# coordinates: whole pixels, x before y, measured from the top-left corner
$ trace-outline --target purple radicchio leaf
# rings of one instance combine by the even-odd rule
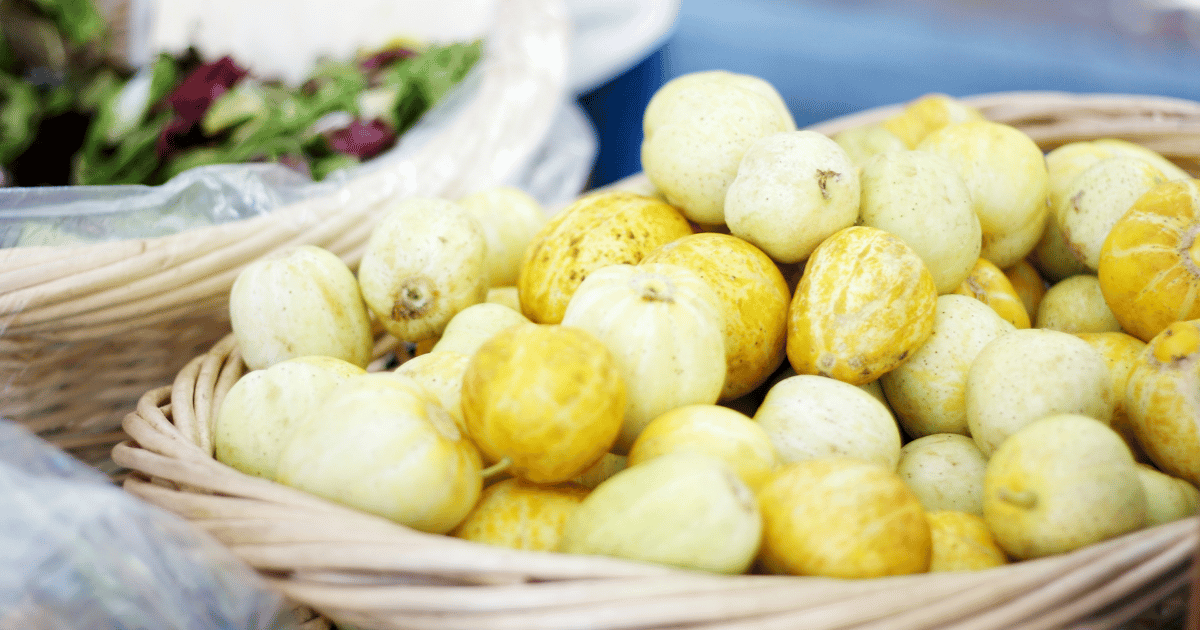
[[[379,51],[362,60],[359,65],[361,69],[368,72],[378,70],[394,63],[397,61],[413,57],[417,55],[416,51],[401,47],[396,47]]]
[[[189,133],[204,117],[212,103],[240,80],[248,74],[248,70],[240,66],[230,56],[225,56],[213,62],[202,64],[193,71],[165,98],[174,113],[173,119],[160,136],[158,142],[158,152],[160,156],[166,155],[176,148],[179,139]]]
[[[327,133],[327,138],[332,149],[339,153],[352,155],[362,160],[370,159],[394,145],[397,137],[394,131],[385,123],[379,120],[366,121],[356,120],[347,126]]]

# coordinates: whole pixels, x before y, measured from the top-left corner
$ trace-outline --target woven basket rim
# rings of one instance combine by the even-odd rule
[[[194,358],[171,385],[146,392],[123,425],[128,438],[113,449],[113,459],[133,472],[122,486],[134,495],[179,514],[216,537],[290,599],[337,620],[385,630],[402,628],[559,627],[617,628],[636,627],[725,628],[775,627],[1000,628],[1057,628],[1087,621],[1089,627],[1114,627],[1186,586],[1192,557],[1200,540],[1200,516],[1134,532],[1068,553],[966,574],[922,574],[857,581],[795,576],[706,574],[612,558],[511,550],[418,531],[230,468],[212,458],[211,438],[204,437],[224,393],[246,369],[231,333],[204,355]],[[392,346],[382,337],[372,369],[379,369]]]
[[[956,100],[980,109],[991,120],[997,111],[1006,114],[1000,118],[1005,122],[1042,116],[1065,111],[1077,111],[1116,116],[1145,110],[1154,118],[1177,117],[1192,123],[1200,123],[1200,101],[1177,97],[1149,94],[1089,92],[1073,92],[1057,90],[1015,90],[980,93],[956,97]],[[902,110],[906,103],[894,103],[846,114],[810,125],[805,128],[832,134],[857,124],[877,122]],[[1163,131],[1174,131],[1175,127],[1169,127]]]

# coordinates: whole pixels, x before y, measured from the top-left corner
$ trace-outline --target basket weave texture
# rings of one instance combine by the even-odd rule
[[[561,0],[513,0],[497,11],[479,67],[480,84],[450,122],[430,136],[411,157],[384,168],[369,169],[329,195],[311,198],[256,217],[161,237],[67,246],[0,249],[0,412],[90,462],[106,457],[120,436],[120,422],[148,388],[169,383],[189,359],[207,350],[229,331],[228,292],[243,266],[277,249],[297,244],[321,245],[355,267],[385,202],[408,196],[458,196],[499,183],[537,151],[565,95],[570,21]]]
[[[1069,553],[971,573],[925,574],[866,580],[761,575],[719,576],[601,557],[510,550],[417,531],[224,466],[212,457],[211,425],[223,396],[246,369],[231,334],[188,363],[172,384],[147,391],[123,425],[131,439],[113,448],[113,459],[133,472],[123,482],[128,492],[181,515],[216,537],[288,597],[333,620],[375,630],[584,629],[676,628],[707,629],[983,629],[1117,628],[1152,611],[1184,607],[1194,555],[1200,547],[1200,516],[1143,530]],[[1120,137],[1152,147],[1196,174],[1200,161],[1200,103],[1140,96],[1004,93],[963,99],[992,119],[1024,128],[1045,150],[1075,139]],[[879,108],[812,127],[827,133],[886,116],[897,108]],[[372,369],[381,369],[397,344],[380,337]],[[645,181],[634,177],[626,185],[639,188]]]

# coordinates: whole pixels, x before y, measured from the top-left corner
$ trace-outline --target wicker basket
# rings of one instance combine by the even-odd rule
[[[1185,608],[1194,555],[1200,547],[1200,516],[1148,529],[1069,553],[972,573],[926,574],[858,581],[766,575],[718,576],[608,558],[509,550],[416,531],[229,468],[212,459],[210,427],[223,396],[245,370],[232,335],[186,365],[172,385],[147,391],[123,425],[131,439],[114,447],[113,459],[133,471],[123,484],[129,492],[179,514],[214,535],[288,597],[331,619],[365,628],[418,630],[698,628],[712,629],[873,628],[884,629],[1115,628],[1136,619],[1180,619]],[[1195,172],[1200,156],[1200,104],[1149,97],[1012,93],[967,98],[989,117],[1025,128],[1046,148],[1077,138],[1108,136],[1135,140],[1160,151]],[[815,128],[828,133],[888,114],[888,108],[825,123]],[[396,346],[384,337],[376,348],[378,370]],[[641,187],[645,179],[633,178],[622,185]]]
[[[399,197],[417,195],[454,197],[501,182],[537,151],[566,95],[569,18],[561,0],[516,0],[505,3],[489,33],[476,89],[448,123],[425,141],[410,158],[364,172],[330,195],[309,199],[256,217],[163,237],[71,246],[0,249],[0,413],[23,424],[89,462],[106,456],[121,437],[119,423],[148,388],[169,383],[189,359],[205,351],[228,332],[227,293],[242,266],[277,248],[300,243],[324,246],[354,266],[375,222],[380,203]]]

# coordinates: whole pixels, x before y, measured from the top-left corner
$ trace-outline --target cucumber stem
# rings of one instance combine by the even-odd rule
[[[486,479],[505,471],[513,464],[512,459],[508,456],[506,456],[494,464],[480,471],[480,476]]]

